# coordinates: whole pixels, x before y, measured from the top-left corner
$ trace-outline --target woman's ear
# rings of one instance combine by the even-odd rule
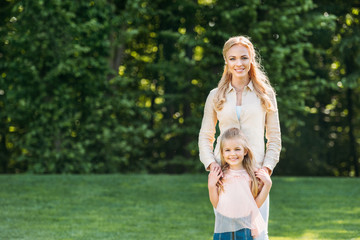
[[[248,149],[244,149],[244,155],[245,157],[248,153]]]

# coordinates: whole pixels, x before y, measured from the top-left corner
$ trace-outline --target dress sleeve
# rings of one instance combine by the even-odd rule
[[[275,110],[276,111],[267,112],[266,115],[266,120],[265,124],[266,132],[266,138],[267,140],[266,149],[263,166],[269,168],[272,172],[279,160],[280,153],[281,149],[281,136],[279,120],[277,104],[275,93],[274,92],[270,94],[270,98],[274,106]]]
[[[216,92],[214,88],[209,94],[206,101],[204,111],[201,127],[199,134],[198,144],[199,148],[199,154],[200,160],[204,165],[205,169],[208,170],[210,164],[215,161],[215,158],[213,150],[213,144],[215,140],[216,127],[217,119],[217,114],[215,110],[213,100]]]

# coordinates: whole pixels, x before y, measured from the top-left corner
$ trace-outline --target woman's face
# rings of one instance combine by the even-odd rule
[[[226,56],[226,64],[227,62],[229,72],[231,73],[233,77],[237,78],[241,78],[248,77],[248,73],[250,70],[250,57],[249,52],[247,48],[241,45],[234,45],[227,51]]]

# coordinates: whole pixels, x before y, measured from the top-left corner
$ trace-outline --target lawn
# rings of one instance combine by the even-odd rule
[[[154,239],[165,240],[169,239],[204,240],[211,240],[214,221],[213,210],[208,199],[207,188],[207,174],[198,175],[0,175],[0,240],[25,239],[45,240],[98,239],[150,240]],[[272,240],[297,239],[360,239],[360,179],[352,178],[318,178],[274,177],[271,193],[269,232]]]

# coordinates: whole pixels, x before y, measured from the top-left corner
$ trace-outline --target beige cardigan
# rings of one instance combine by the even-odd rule
[[[216,93],[217,88],[210,91],[205,104],[204,113],[198,140],[200,160],[208,171],[209,165],[216,160],[220,165],[219,141],[221,134],[228,129],[234,127],[240,128],[243,133],[246,137],[254,154],[257,168],[268,167],[272,172],[278,161],[281,149],[281,137],[279,121],[276,98],[274,94],[271,96],[271,100],[277,110],[273,112],[266,112],[262,106],[260,100],[256,94],[252,81],[245,87],[242,95],[242,108],[239,121],[236,112],[236,90],[229,84],[226,97],[226,101],[223,106],[223,109],[219,111],[215,110],[213,99]],[[213,150],[213,144],[215,140],[216,127],[217,121],[219,121],[220,135],[217,140],[215,150]],[[265,151],[265,141],[264,139],[265,129],[267,142]]]

